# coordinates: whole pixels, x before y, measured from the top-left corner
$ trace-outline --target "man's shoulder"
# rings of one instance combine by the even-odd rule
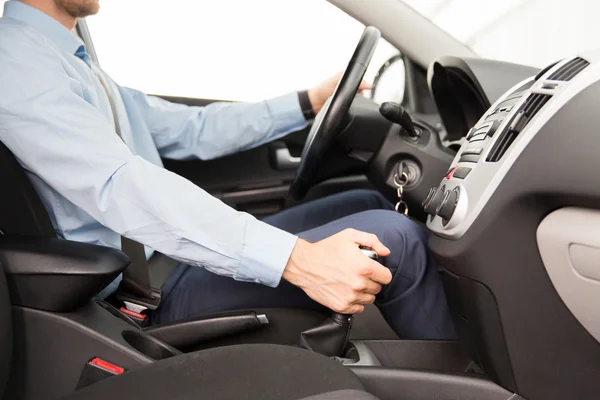
[[[13,63],[18,64],[26,61],[33,62],[36,60],[42,61],[46,63],[54,61],[60,63],[59,53],[45,36],[34,28],[19,21],[8,18],[0,18],[0,58],[0,62],[3,60],[8,62],[2,64],[5,66]]]

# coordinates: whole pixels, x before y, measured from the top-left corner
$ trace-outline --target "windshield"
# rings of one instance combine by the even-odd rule
[[[456,39],[470,47],[481,57],[541,67],[560,59],[581,51],[600,47],[600,26],[597,19],[600,12],[600,2],[594,0],[402,0]]]

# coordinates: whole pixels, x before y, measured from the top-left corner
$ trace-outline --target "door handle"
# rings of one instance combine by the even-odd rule
[[[293,170],[297,169],[301,162],[301,157],[295,157],[291,155],[289,150],[283,142],[273,143],[271,147],[272,160],[274,168],[281,171],[288,170]]]

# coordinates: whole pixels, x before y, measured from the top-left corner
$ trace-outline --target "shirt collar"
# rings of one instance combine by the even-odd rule
[[[12,0],[5,3],[3,17],[5,17],[20,21],[38,30],[47,37],[62,51],[69,54],[74,54],[80,46],[84,44],[82,40],[77,36],[51,17],[39,10],[16,0]]]

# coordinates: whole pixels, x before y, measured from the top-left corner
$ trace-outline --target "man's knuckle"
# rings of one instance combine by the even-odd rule
[[[358,279],[353,282],[352,282],[351,286],[354,291],[362,291],[366,289],[367,287],[367,285],[365,281],[360,279]]]
[[[351,304],[357,301],[358,301],[358,293],[355,291],[351,291],[351,292],[347,294],[346,300],[348,304]]]
[[[356,232],[356,230],[352,228],[347,228],[342,232],[345,233],[347,235],[354,235]]]
[[[373,273],[373,269],[370,265],[366,265],[361,267],[358,269],[358,274],[362,276],[368,276],[372,274]]]

